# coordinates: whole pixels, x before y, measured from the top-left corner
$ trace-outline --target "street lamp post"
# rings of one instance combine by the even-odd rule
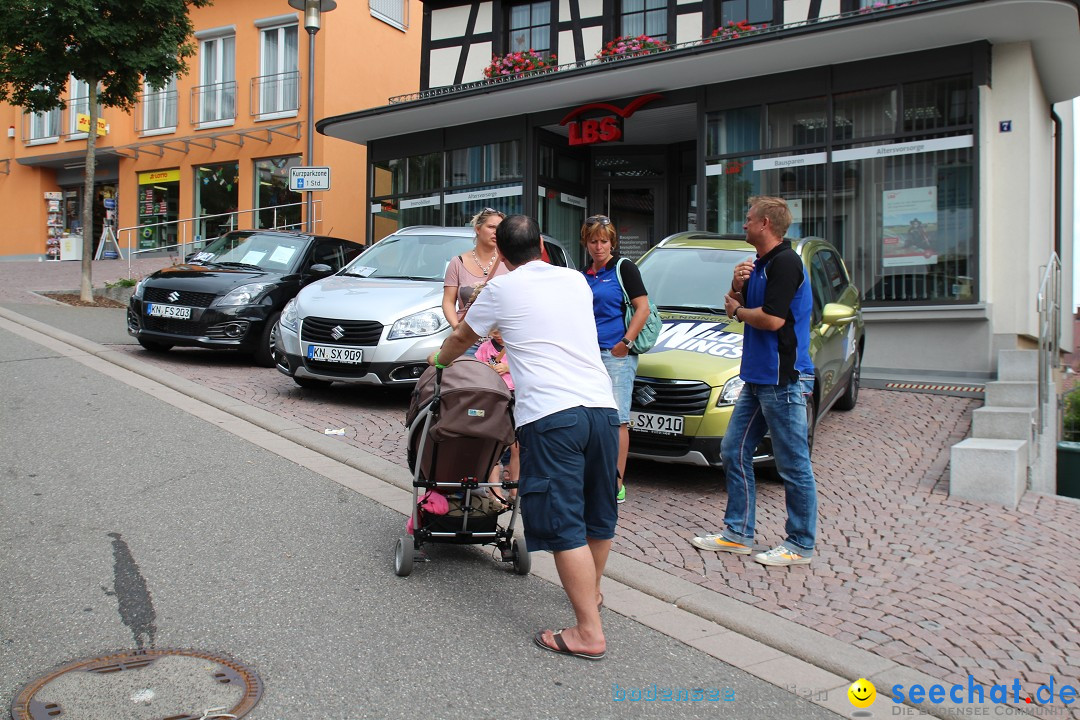
[[[308,68],[307,137],[307,145],[305,161],[306,166],[312,166],[314,162],[314,114],[315,80],[314,76],[315,60],[315,37],[321,26],[321,13],[332,11],[337,7],[336,0],[288,0],[290,6],[304,12],[304,26],[309,36]],[[311,191],[306,191],[307,229],[309,233],[315,233],[314,212],[314,199]]]

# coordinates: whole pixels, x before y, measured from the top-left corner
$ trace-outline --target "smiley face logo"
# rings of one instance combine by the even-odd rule
[[[848,690],[848,698],[852,705],[858,708],[868,708],[873,704],[876,698],[876,689],[874,685],[864,678],[860,678],[851,685]]]

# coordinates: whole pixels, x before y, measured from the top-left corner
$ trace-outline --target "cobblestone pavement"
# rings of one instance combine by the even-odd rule
[[[46,303],[53,302],[34,293],[42,291],[79,291],[81,279],[81,261],[44,261],[40,262],[0,262],[0,275],[4,279],[0,286],[0,302],[29,303]],[[137,278],[171,264],[173,259],[166,256],[153,258],[144,256],[132,259],[130,266],[128,260],[101,260],[92,262],[91,278],[94,288],[103,288],[105,284],[129,277]]]
[[[1051,679],[1076,685],[1080,650],[1080,502],[1029,493],[1016,510],[948,498],[948,448],[966,436],[977,400],[936,395],[864,389],[855,411],[830,413],[819,426],[813,462],[819,485],[819,555],[810,566],[783,569],[763,567],[745,558],[698,551],[687,542],[693,535],[716,530],[725,499],[721,472],[631,460],[628,476],[629,500],[622,506],[615,550],[665,571],[951,683],[966,683],[969,673],[986,686],[1019,678],[1028,693]],[[408,391],[337,385],[328,390],[304,390],[273,369],[252,368],[240,357],[208,351],[178,349],[159,357],[129,345],[123,349],[150,363],[317,430],[345,428],[342,440],[404,466],[403,419]],[[758,491],[759,543],[771,545],[781,541],[785,514],[781,484],[761,482]]]
[[[819,426],[813,462],[819,485],[819,553],[812,565],[793,568],[765,568],[743,557],[700,552],[688,543],[693,535],[717,530],[725,499],[721,472],[713,470],[631,461],[628,471],[629,500],[622,507],[615,550],[632,558],[951,683],[966,683],[969,674],[985,686],[1018,678],[1030,694],[1054,676],[1056,684],[1077,685],[1080,648],[1080,501],[1028,492],[1017,509],[950,499],[947,494],[949,447],[967,435],[976,400],[926,394],[864,389],[853,412],[832,412]],[[403,418],[408,392],[337,385],[328,390],[304,390],[273,369],[254,368],[238,355],[180,348],[154,356],[133,345],[117,345],[139,359],[316,430],[346,430],[339,439],[404,466]],[[47,263],[29,273],[3,273],[0,301],[29,302],[25,289],[68,289],[78,286],[77,263]],[[784,512],[782,485],[763,481],[758,488],[759,543],[772,546],[782,539]],[[106,270],[95,269],[95,285],[126,275],[126,262],[105,260]],[[144,260],[134,275],[168,263],[168,259]]]

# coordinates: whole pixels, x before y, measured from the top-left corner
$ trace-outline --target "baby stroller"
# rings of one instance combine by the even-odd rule
[[[502,453],[515,441],[511,393],[500,376],[484,363],[464,357],[444,369],[429,368],[421,375],[412,395],[405,422],[408,441],[408,465],[413,474],[412,534],[399,537],[395,550],[395,573],[407,577],[412,571],[415,553],[426,543],[495,545],[501,553],[501,562],[511,562],[516,573],[527,575],[532,565],[524,540],[514,540],[514,527],[519,515],[517,499],[508,492],[518,487],[516,482],[489,483],[489,473]],[[505,502],[499,502],[490,496],[492,488],[500,488]],[[510,512],[510,521],[504,526],[499,523],[499,516]]]

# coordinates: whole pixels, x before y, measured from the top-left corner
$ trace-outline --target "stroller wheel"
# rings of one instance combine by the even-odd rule
[[[528,575],[531,569],[531,557],[527,549],[524,539],[519,540],[514,540],[512,544],[512,558],[514,570],[518,575]]]
[[[413,569],[414,553],[414,539],[410,536],[406,535],[398,538],[395,549],[394,568],[396,575],[404,577],[410,575]]]

